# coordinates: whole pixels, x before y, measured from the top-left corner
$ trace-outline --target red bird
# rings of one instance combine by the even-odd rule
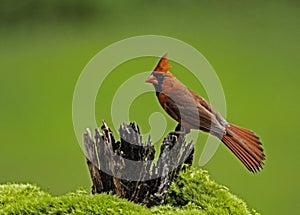
[[[165,54],[160,60],[158,64],[146,81],[147,83],[152,83],[156,91],[156,94],[160,104],[164,110],[184,128],[186,133],[189,133],[190,129],[196,129],[208,132],[221,140],[235,155],[245,166],[250,172],[256,172],[262,169],[263,161],[265,157],[259,137],[255,135],[255,133],[247,129],[229,123],[203,98],[190,89],[186,87],[179,81],[176,78],[169,70],[171,67]]]

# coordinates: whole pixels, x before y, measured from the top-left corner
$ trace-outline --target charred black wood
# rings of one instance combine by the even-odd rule
[[[119,132],[120,136],[120,141],[116,141],[111,131],[104,120],[100,130],[95,128],[94,138],[89,130],[84,134],[84,145],[86,158],[88,167],[92,181],[92,193],[110,193],[137,203],[143,204],[149,207],[163,203],[171,183],[182,169],[183,164],[191,165],[193,160],[194,146],[192,142],[187,143],[185,139],[185,131],[178,125],[174,131],[169,133],[164,139],[160,149],[160,153],[157,159],[155,159],[156,150],[149,137],[147,141],[143,142],[138,125],[135,123],[124,124],[120,126]]]

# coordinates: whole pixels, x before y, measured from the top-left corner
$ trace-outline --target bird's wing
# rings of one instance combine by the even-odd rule
[[[192,94],[194,98],[199,104],[205,108],[214,115],[218,122],[223,126],[224,126],[228,125],[227,121],[223,118],[221,114],[217,111],[203,98],[190,89],[188,89],[191,94]]]
[[[177,87],[171,91],[157,94],[161,105],[168,114],[173,118],[180,123],[185,127],[191,129],[201,129],[207,131],[211,131],[218,134],[223,134],[225,131],[222,125],[220,125],[211,111],[210,111],[204,106],[199,103],[198,100],[194,99],[193,94],[185,88],[179,87],[177,91]]]

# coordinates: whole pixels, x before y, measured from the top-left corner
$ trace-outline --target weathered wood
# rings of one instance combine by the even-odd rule
[[[160,154],[157,161],[154,161],[155,155],[155,149],[149,137],[146,143],[142,143],[142,137],[140,134],[139,128],[136,123],[124,124],[119,128],[120,141],[116,141],[111,131],[104,121],[101,128],[102,132],[96,128],[94,139],[88,129],[84,136],[84,144],[87,163],[93,184],[92,189],[93,194],[104,192],[114,194],[134,202],[143,204],[149,207],[155,205],[161,204],[164,200],[172,181],[181,169],[183,164],[192,164],[194,149],[193,142],[186,143],[184,133],[179,126],[172,132],[168,134],[161,145]],[[135,175],[134,179],[131,175]]]

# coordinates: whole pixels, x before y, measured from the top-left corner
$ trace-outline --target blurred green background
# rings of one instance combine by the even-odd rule
[[[298,1],[174,1],[165,0],[114,2],[110,1],[48,0],[41,1],[35,0],[2,0],[0,10],[0,57],[1,67],[0,90],[0,125],[1,137],[0,160],[0,183],[11,182],[31,182],[56,195],[70,191],[80,186],[89,188],[91,184],[83,153],[75,137],[72,124],[72,96],[77,79],[87,62],[99,51],[114,42],[132,36],[147,34],[156,34],[174,37],[189,43],[200,51],[210,61],[221,81],[226,95],[228,120],[254,130],[261,136],[267,156],[265,169],[261,173],[254,175],[250,174],[224,146],[220,147],[214,157],[205,167],[216,181],[227,186],[235,193],[263,214],[295,214],[299,211],[298,198],[300,191],[299,153],[300,147],[299,126],[300,92],[299,88],[300,78],[299,68],[300,64],[299,46],[300,30],[300,6]],[[135,72],[151,70],[158,59],[147,59],[146,63],[140,60],[122,65],[114,71],[115,77],[126,77],[126,68]],[[136,100],[137,107],[144,108],[147,115],[150,110],[161,111],[154,95],[148,94],[146,98],[149,103],[142,105],[142,101]],[[141,128],[149,129],[146,119],[141,120],[142,114],[131,115],[130,119],[140,122]],[[109,99],[110,91],[106,96],[106,100],[101,101],[105,92],[100,90],[96,105],[96,109]],[[97,119],[109,118],[108,113],[96,111]],[[198,158],[203,146],[198,143],[196,150]],[[114,83],[112,90],[118,87],[119,81],[111,82],[107,78],[108,83]],[[200,85],[191,88],[203,94]]]

